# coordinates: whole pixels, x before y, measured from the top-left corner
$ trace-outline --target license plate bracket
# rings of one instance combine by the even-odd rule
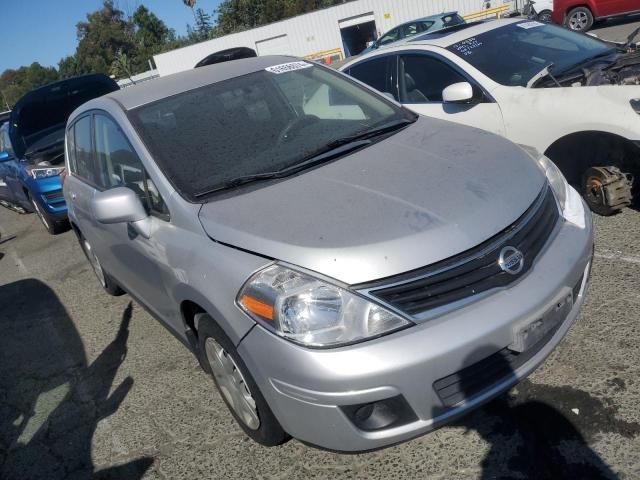
[[[518,326],[514,333],[514,342],[507,347],[513,351],[520,353],[526,351],[537,343],[564,320],[570,311],[573,305],[573,297],[571,293],[555,303],[542,317],[523,326]]]

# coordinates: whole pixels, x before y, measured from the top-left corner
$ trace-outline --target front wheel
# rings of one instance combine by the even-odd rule
[[[197,326],[199,354],[203,357],[205,369],[212,377],[225,403],[240,426],[248,436],[258,443],[267,446],[274,446],[282,444],[290,438],[284,431],[275,417],[249,371],[232,343],[221,328],[206,314],[198,314],[194,320]]]
[[[565,20],[565,26],[571,30],[576,31],[583,32],[589,30],[592,26],[594,22],[594,18],[592,13],[589,8],[585,7],[576,7],[569,12]]]
[[[34,211],[38,217],[49,234],[54,235],[58,234],[68,229],[68,225],[63,222],[54,220],[46,210],[32,197],[29,198],[33,207]]]
[[[603,216],[610,216],[631,205],[632,201],[632,195],[633,179],[631,175],[622,172],[619,168],[612,166],[604,167],[590,167],[583,173],[582,180],[582,193],[585,200],[593,212]]]

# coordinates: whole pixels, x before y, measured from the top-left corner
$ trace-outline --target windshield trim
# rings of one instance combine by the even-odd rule
[[[215,84],[246,77],[258,72],[247,72],[247,73],[179,92],[158,99],[129,109],[119,104],[123,111],[131,127],[148,154],[148,158],[157,168],[162,175],[179,195],[183,199],[189,203],[197,205],[206,203],[211,200],[211,196],[196,197],[195,192],[190,193],[183,190],[172,176],[168,175],[164,166],[155,159],[149,144],[149,139],[139,130],[137,121],[134,115],[139,109],[155,105],[183,94],[195,92],[206,89]],[[348,75],[321,64],[309,62],[316,68],[320,68],[333,75],[341,78],[361,90],[373,95],[383,103],[389,106],[402,118],[418,120],[419,115],[376,91],[363,86],[357,81]],[[231,193],[248,185],[244,184],[223,192]],[[392,136],[403,129],[398,129],[382,137],[386,138]],[[294,175],[302,174],[313,169],[312,167]],[[290,176],[278,180],[287,180]],[[292,57],[295,61],[299,59]]]

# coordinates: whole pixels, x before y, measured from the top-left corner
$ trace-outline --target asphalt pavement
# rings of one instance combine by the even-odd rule
[[[569,334],[538,371],[510,392],[451,425],[412,441],[372,453],[346,456],[310,448],[295,440],[271,450],[249,441],[232,419],[209,378],[202,372],[193,356],[168,332],[127,296],[113,297],[104,294],[71,232],[49,237],[35,215],[19,215],[0,207],[0,473],[2,480],[107,478],[128,479],[260,478],[459,479],[521,478],[586,479],[603,478],[640,479],[640,211],[629,210],[610,218],[595,217],[596,246],[591,289],[583,310]],[[613,40],[623,37],[633,24],[599,26],[598,34]]]
[[[612,218],[595,218],[597,242],[591,289],[586,305],[570,333],[539,370],[512,391],[452,425],[406,443],[373,453],[345,456],[313,449],[295,440],[270,450],[248,440],[232,419],[209,378],[180,343],[128,296],[110,297],[103,292],[71,232],[49,237],[35,215],[20,215],[0,207],[0,475],[1,479],[116,478],[190,479],[195,478],[358,478],[366,479],[425,478],[445,479],[504,478],[640,478],[640,267],[640,212],[628,210]]]

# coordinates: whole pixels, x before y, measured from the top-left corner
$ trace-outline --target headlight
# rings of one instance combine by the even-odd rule
[[[351,343],[378,336],[412,325],[412,323],[365,299],[344,289],[296,271],[277,265],[273,265],[257,273],[249,279],[238,295],[237,303],[251,317],[277,334],[300,344],[319,347],[330,347]]]
[[[30,174],[32,175],[34,179],[39,179],[56,176],[60,175],[65,169],[65,167],[48,167],[46,168],[33,168],[29,170]]]
[[[581,197],[575,189],[569,185],[561,171],[550,159],[538,152],[535,148],[523,145],[519,146],[536,161],[545,174],[556,199],[562,212],[563,217],[569,222],[581,228],[585,228],[585,212],[583,202]]]

